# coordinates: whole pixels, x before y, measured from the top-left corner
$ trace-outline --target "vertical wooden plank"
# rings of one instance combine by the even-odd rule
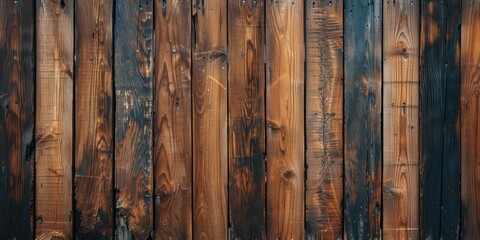
[[[227,175],[228,160],[227,155],[227,61],[226,45],[227,31],[226,1],[208,0],[193,0],[192,5],[192,40],[192,65],[193,117],[193,155],[194,165],[193,223],[194,227],[193,233],[194,239],[227,239],[228,217],[227,186],[228,182]]]
[[[360,1],[348,0],[345,4],[345,119],[345,232],[347,239],[380,239],[381,202],[382,174],[382,134],[381,130],[382,108],[382,0],[373,1],[365,0]]]
[[[121,239],[145,239],[150,238],[153,230],[152,175],[151,153],[152,141],[152,110],[153,94],[152,85],[153,57],[152,47],[153,35],[153,0],[125,0],[115,2],[114,44],[115,48],[114,57],[114,75],[116,103],[115,116],[115,174],[116,210],[116,238]]]
[[[462,219],[462,239],[480,239],[480,169],[480,99],[479,95],[480,81],[480,0],[462,0],[461,49],[461,183]]]
[[[459,239],[460,209],[460,143],[457,125],[459,119],[460,100],[459,96],[460,90],[460,31],[459,27],[461,19],[460,15],[461,7],[459,0],[441,1],[421,1],[421,41],[420,48],[421,58],[420,88],[421,164],[421,187],[420,191],[421,201],[421,239]]]
[[[72,122],[73,112],[73,49],[74,29],[73,14],[74,4],[73,0],[49,1],[37,0],[36,8],[37,24],[37,46],[41,46],[37,50],[36,118],[35,136],[36,140],[36,196],[35,200],[36,208],[36,239],[72,239],[72,156],[73,126]]]
[[[34,61],[33,57],[34,45],[34,1],[28,0],[0,1],[0,8],[0,169],[0,218],[2,222],[0,229],[0,239],[32,239],[33,215],[33,185],[32,171],[33,167],[33,143],[34,79]]]
[[[343,132],[343,0],[306,0],[305,16],[306,30],[306,86],[306,186],[305,200],[306,208],[306,234],[308,239],[337,239],[342,238],[343,230]]]
[[[229,239],[265,239],[265,164],[264,160],[265,146],[265,109],[264,100],[265,96],[264,43],[264,0],[228,0],[228,37],[229,67],[228,88],[229,110],[229,193],[230,224],[232,231]]]
[[[418,110],[419,88],[419,0],[384,0],[383,9],[384,23],[383,46],[384,59],[383,64],[383,138],[384,142],[383,147],[384,166],[383,175],[383,239],[419,239],[419,170],[418,166],[419,160],[419,114]]]
[[[267,69],[266,98],[267,146],[267,234],[269,239],[302,239],[304,235],[304,137],[305,130],[304,125],[304,32],[303,24],[304,20],[304,10],[303,1],[267,1],[266,8],[266,43],[267,57],[266,61]]]
[[[76,58],[75,65],[75,185],[75,238],[109,239],[113,237],[113,187],[112,183],[113,165],[113,128],[112,63],[112,25],[113,15],[112,0],[75,0],[75,54]]]
[[[191,7],[191,2],[186,0],[157,0],[154,7],[155,23],[155,85],[154,166],[155,221],[154,226],[156,239],[192,239],[192,190],[191,107]]]

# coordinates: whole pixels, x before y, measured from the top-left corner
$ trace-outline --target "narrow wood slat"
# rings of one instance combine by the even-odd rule
[[[365,0],[360,1],[348,0],[345,4],[345,119],[345,233],[347,239],[380,239],[381,210],[382,202],[381,196],[382,182],[382,133],[381,129],[382,109],[382,0],[373,1]],[[391,125],[387,131],[391,134]],[[390,120],[390,124],[396,120]]]
[[[267,238],[272,239],[302,239],[304,235],[304,136],[305,131],[304,124],[304,32],[303,24],[304,20],[304,10],[303,1],[279,1],[275,0],[266,2],[266,72],[267,70],[266,80],[267,164]]]
[[[457,0],[443,1],[421,1],[421,42],[420,46],[421,60],[420,67],[421,71],[420,75],[421,163],[421,187],[420,191],[421,201],[421,239],[459,239],[460,209],[460,133],[457,124],[460,119],[459,111],[460,107],[460,53],[460,31],[459,27],[461,19],[461,1]]]
[[[383,239],[419,239],[419,131],[419,113],[418,109],[419,89],[418,79],[419,75],[419,0],[384,0],[383,9],[384,22],[383,43],[383,117],[383,197]]]
[[[306,126],[306,187],[305,191],[306,231],[307,239],[337,239],[342,238],[343,232],[343,133],[343,0],[306,0],[305,16],[306,30],[306,114],[305,118]]]
[[[193,130],[193,183],[194,187],[193,200],[193,235],[195,239],[227,239],[228,210],[227,189],[227,167],[228,163],[227,152],[227,61],[226,45],[227,31],[226,1],[210,0],[192,0],[192,52]]]
[[[113,184],[112,180],[113,170],[113,115],[112,76],[112,25],[113,15],[112,0],[75,0],[75,7],[75,92],[75,190],[75,237],[81,239],[89,238],[94,239],[109,239],[113,237]]]
[[[264,32],[264,0],[228,0],[228,39],[229,65],[228,88],[229,112],[229,201],[231,234],[229,239],[265,239],[265,164],[264,160],[265,146],[265,98]]]
[[[462,228],[461,232],[462,239],[480,239],[480,167],[480,99],[479,95],[480,81],[480,0],[462,0],[461,49],[461,149],[461,174]]]
[[[33,175],[34,146],[33,142],[34,104],[34,61],[33,57],[34,47],[34,12],[35,8],[34,1],[28,0],[0,1],[0,8],[0,167],[0,218],[2,222],[0,226],[0,239],[32,239],[33,223]]]
[[[151,237],[153,229],[153,212],[152,193],[153,187],[152,158],[152,137],[153,71],[153,0],[124,0],[115,2],[114,48],[114,75],[116,104],[115,115],[115,165],[116,219],[116,238],[121,239],[146,239]]]
[[[155,20],[155,107],[154,144],[154,197],[155,221],[154,225],[156,239],[192,239],[192,154],[191,143],[192,139],[191,124],[191,2],[184,0],[164,0],[155,2],[154,10]]]
[[[36,43],[38,47],[36,54],[37,77],[36,90],[36,123],[35,128],[36,150],[36,193],[35,198],[36,220],[36,239],[72,239],[72,178],[73,108],[73,81],[74,31],[74,0],[46,1],[36,0],[37,31]]]

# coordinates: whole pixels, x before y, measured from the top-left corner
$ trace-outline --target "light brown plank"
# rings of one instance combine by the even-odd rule
[[[191,1],[182,0],[162,1],[155,1],[154,12],[155,18],[155,108],[154,137],[155,141],[154,150],[154,181],[155,235],[157,239],[192,239],[192,154],[191,143],[192,139],[191,126],[191,17]]]
[[[461,185],[462,217],[462,239],[480,239],[480,151],[480,93],[480,4],[480,0],[462,0],[461,49],[461,149]]]
[[[193,235],[195,239],[227,239],[228,210],[227,193],[227,167],[228,163],[227,152],[228,148],[227,143],[227,65],[226,42],[227,33],[226,12],[226,1],[208,0],[192,0],[192,11],[192,40],[192,56],[193,126],[193,162],[194,173],[193,214]]]
[[[112,84],[112,23],[113,15],[112,0],[76,0],[75,5],[75,54],[76,58],[75,65],[75,193],[75,237],[81,239],[89,238],[94,239],[113,238],[113,187],[112,183],[113,167],[113,107]]]
[[[383,138],[384,142],[383,149],[384,164],[383,183],[383,239],[419,239],[419,170],[418,166],[419,160],[419,80],[419,0],[399,0],[393,1],[385,0],[383,6],[384,25],[383,42],[384,59],[383,64],[384,71],[383,76],[384,80],[383,87]]]
[[[36,239],[71,239],[72,235],[72,147],[73,87],[73,49],[74,29],[73,14],[74,4],[73,0],[49,1],[36,0],[37,30],[36,44],[41,47],[37,48],[36,57],[37,67],[36,80],[36,125],[35,129],[36,147],[36,196],[35,200],[36,218]]]
[[[304,30],[303,26],[304,16],[303,1],[275,1],[267,1],[266,8],[266,37],[267,63],[266,102],[267,141],[267,238],[272,239],[303,239],[304,235],[304,137],[305,130],[304,125]]]

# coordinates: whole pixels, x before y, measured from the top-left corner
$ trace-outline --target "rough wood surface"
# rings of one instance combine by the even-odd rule
[[[419,88],[419,0],[384,0],[383,9],[384,22],[383,43],[383,51],[384,55],[383,64],[383,156],[384,160],[383,173],[383,239],[419,239],[419,149],[419,114],[418,110]]]
[[[267,130],[266,135],[267,143],[267,235],[268,239],[304,239],[304,136],[305,132],[304,123],[304,30],[303,26],[304,18],[304,10],[303,1],[266,1],[266,47],[266,114]]]
[[[36,239],[72,239],[72,180],[73,106],[73,77],[74,27],[73,16],[74,4],[73,0],[63,0],[61,1],[36,1],[37,30],[36,43],[39,47],[36,52],[36,65],[37,69],[36,80],[36,121],[35,128],[36,150],[36,193],[35,198],[36,220]]]
[[[192,176],[191,91],[191,5],[190,1],[182,0],[163,1],[157,0],[154,7],[155,21],[155,103],[154,148],[154,183],[155,235],[157,239],[192,239]]]
[[[345,233],[347,239],[380,239],[380,232],[382,197],[382,86],[382,0],[370,1],[366,0],[360,1],[347,0],[345,4],[345,119]]]
[[[229,239],[265,239],[265,164],[264,160],[265,146],[265,92],[264,37],[264,0],[250,0],[246,1],[230,0],[228,7],[228,40],[229,64],[228,87],[229,111],[229,200],[231,234]]]
[[[480,0],[462,0],[461,49],[461,152],[461,176],[462,226],[462,239],[480,239],[480,151],[480,93],[480,4]]]
[[[0,1],[0,8],[0,204],[0,218],[2,222],[0,229],[0,239],[31,239],[33,228],[33,163],[34,157],[33,153],[34,93],[34,61],[33,57],[34,47],[34,15],[35,6],[33,0],[24,0],[20,1]]]
[[[75,182],[74,196],[75,200],[75,237],[81,239],[89,238],[94,239],[109,239],[113,237],[113,184],[112,180],[113,170],[113,128],[112,63],[112,25],[113,15],[112,0],[76,0],[75,5],[75,54],[76,58],[75,65]]]
[[[116,104],[115,115],[115,165],[116,221],[116,239],[146,239],[151,237],[153,229],[153,214],[152,191],[153,186],[152,159],[152,145],[153,71],[153,0],[124,0],[115,2],[114,44],[115,48],[114,59],[114,75]]]
[[[382,133],[381,129],[382,111],[382,0],[373,1],[365,0],[360,1],[348,0],[345,3],[345,121],[345,233],[347,239],[380,239],[381,215],[382,201],[381,197],[382,181]]]
[[[460,38],[461,0],[437,1],[421,1],[421,11],[420,78],[421,168],[420,183],[421,208],[420,212],[421,220],[421,239],[459,239],[460,211],[460,130],[457,125],[460,120],[460,61]]]
[[[227,57],[226,49],[227,27],[227,2],[214,0],[192,0],[192,53],[193,129],[193,165],[194,171],[193,216],[194,226],[193,235],[195,239],[227,239],[228,210],[227,189],[228,185],[227,172],[228,159],[227,154]]]
[[[328,1],[306,0],[305,16],[306,30],[306,92],[306,145],[306,187],[305,191],[306,235],[308,239],[337,239],[342,237],[343,233],[343,108],[343,0]]]

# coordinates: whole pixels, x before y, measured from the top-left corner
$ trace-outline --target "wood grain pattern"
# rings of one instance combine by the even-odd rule
[[[381,129],[382,109],[382,0],[373,1],[365,0],[360,1],[348,0],[345,4],[345,127],[345,233],[347,239],[380,239],[381,210],[382,202],[381,196],[382,182],[382,133]]]
[[[303,1],[275,1],[266,2],[266,43],[267,57],[266,62],[267,68],[266,81],[267,163],[267,238],[272,239],[304,239],[304,135],[305,131],[304,124],[304,28],[298,26],[303,26],[304,16],[304,10]]]
[[[34,47],[34,12],[35,8],[34,1],[28,0],[21,1],[0,1],[0,8],[0,204],[0,218],[2,222],[0,229],[0,239],[31,239],[33,228],[33,179],[33,153],[34,93],[35,89],[34,74],[34,61],[33,57]]]
[[[35,199],[36,219],[36,239],[72,239],[72,175],[73,109],[73,81],[74,29],[73,14],[74,4],[73,0],[52,1],[44,1],[36,0],[37,30],[36,44],[41,47],[37,49],[37,54],[36,115],[35,133],[36,143],[36,195]]]
[[[419,0],[383,0],[383,16],[389,16],[384,18],[383,47],[384,56],[383,67],[383,154],[384,159],[383,176],[383,239],[419,239],[419,170],[418,166],[419,160],[419,114],[418,110],[419,88]]]
[[[306,233],[308,239],[337,239],[342,238],[343,232],[343,107],[343,0],[330,1],[306,0],[305,16],[306,30],[306,81],[306,132],[306,187],[305,191]]]
[[[229,239],[265,239],[265,163],[264,159],[265,149],[265,75],[264,54],[264,0],[251,0],[247,1],[229,0],[228,5],[228,32],[229,72],[228,83],[229,117],[229,200],[231,234]]]
[[[154,7],[155,23],[155,108],[154,143],[154,183],[155,235],[157,239],[192,239],[192,160],[191,105],[191,14],[191,2],[184,0],[161,1],[157,0]]]
[[[76,0],[75,5],[75,54],[76,58],[75,65],[75,186],[74,192],[75,202],[75,237],[81,239],[89,238],[94,239],[109,239],[113,237],[113,221],[114,217],[113,208],[113,121],[112,70],[113,66],[112,39],[112,25],[113,15],[112,0]]]
[[[192,5],[192,53],[193,128],[193,160],[194,176],[193,211],[194,239],[227,239],[228,209],[227,191],[228,186],[227,171],[228,160],[227,155],[227,61],[226,45],[227,31],[226,1],[208,0],[193,0]]]
[[[430,1],[421,1],[421,35],[420,48],[421,58],[420,67],[421,71],[420,78],[421,170],[420,209],[421,239],[459,239],[460,209],[460,133],[457,125],[460,119],[459,111],[460,107],[460,31],[459,27],[461,19],[461,1],[457,0],[445,1]]]
[[[265,164],[264,160],[265,148],[265,115],[264,92],[265,88],[264,51],[264,1],[229,1],[228,25],[230,42],[228,50],[230,54],[229,63],[229,82],[228,86],[229,94],[229,158],[230,169],[229,186],[231,239],[260,239],[265,238]]]
[[[479,95],[480,87],[480,0],[462,0],[461,49],[461,177],[462,225],[461,235],[462,239],[480,239],[480,151],[480,99]]]
[[[114,49],[114,75],[116,103],[115,116],[115,172],[116,212],[116,238],[121,239],[146,239],[151,237],[153,229],[153,212],[152,193],[153,187],[152,158],[152,134],[153,82],[152,78],[153,72],[153,0],[126,0],[115,2]]]

